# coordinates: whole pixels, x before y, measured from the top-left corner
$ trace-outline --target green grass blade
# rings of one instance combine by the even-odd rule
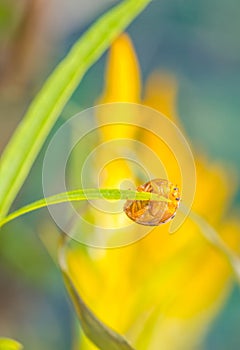
[[[147,192],[138,192],[129,190],[107,189],[81,189],[73,191],[61,193],[50,197],[44,198],[25,206],[11,213],[7,216],[1,219],[0,220],[0,228],[9,222],[21,216],[36,210],[50,205],[54,205],[70,201],[72,202],[77,201],[98,199],[119,200],[119,199],[124,200],[130,199],[131,200],[148,200],[161,201],[168,202],[169,200],[164,197],[158,195],[153,193]]]
[[[19,350],[23,349],[22,345],[18,342],[14,340],[7,338],[0,338],[0,350]]]
[[[119,334],[109,327],[96,317],[92,311],[88,307],[85,303],[75,287],[73,282],[70,276],[67,268],[67,264],[65,260],[65,251],[66,244],[65,240],[60,247],[59,252],[59,262],[67,289],[71,298],[76,312],[82,328],[87,337],[101,350],[135,350],[127,341],[123,336]]]
[[[40,92],[32,103],[22,122],[20,124],[5,150],[1,158],[0,167],[0,218],[5,216],[29,172],[46,138],[59,115],[67,102],[78,85],[81,79],[90,66],[99,58],[112,42],[145,7],[152,0],[125,0],[105,14],[97,21],[93,25],[79,40],[73,47],[67,56],[57,67],[48,79]]]

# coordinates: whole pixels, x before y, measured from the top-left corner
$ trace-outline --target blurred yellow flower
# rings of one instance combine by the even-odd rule
[[[99,318],[118,332],[125,335],[137,350],[175,350],[196,348],[206,332],[210,322],[216,315],[228,294],[233,276],[231,267],[225,256],[205,239],[197,226],[188,218],[173,236],[168,234],[168,224],[155,228],[143,239],[131,245],[122,248],[105,250],[86,247],[76,244],[69,247],[67,258],[71,275],[77,289],[87,303]],[[129,37],[125,33],[113,43],[109,56],[105,90],[100,102],[139,102],[154,108],[163,113],[180,126],[176,110],[176,101],[178,86],[175,77],[165,73],[154,73],[147,81],[143,100],[141,101],[140,77],[137,60]],[[225,242],[234,249],[239,243],[239,223],[225,215],[235,188],[229,182],[228,176],[219,165],[208,162],[202,157],[196,158],[197,187],[193,209],[211,223]],[[180,175],[176,161],[170,151],[163,142],[146,131],[142,131],[140,138],[147,145],[156,152],[166,168],[170,181],[180,183]],[[123,160],[117,160],[118,164],[108,164],[101,185],[113,187],[118,187],[121,180],[129,175],[130,170]],[[135,131],[114,126],[109,126],[102,130],[102,140],[106,141],[114,137],[128,136]],[[96,348],[82,335],[80,348],[86,350]],[[148,156],[141,153],[141,157]]]

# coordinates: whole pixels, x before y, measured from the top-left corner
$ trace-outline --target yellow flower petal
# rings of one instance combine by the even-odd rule
[[[236,189],[236,182],[234,176],[231,174],[227,175],[223,168],[220,164],[216,163],[211,163],[202,157],[199,157],[196,162],[197,177],[197,187],[193,209],[201,215],[205,217],[209,222],[214,224],[223,216]]]
[[[101,103],[118,102],[136,102],[136,103],[140,101],[140,75],[137,58],[136,57],[135,52],[130,39],[126,34],[122,34],[119,38],[114,41],[111,47],[109,55],[106,76],[106,82],[105,91],[101,99]]]
[[[110,49],[105,79],[105,90],[98,103],[125,102],[139,103],[140,101],[141,84],[140,73],[137,59],[131,40],[127,34],[122,34],[119,38],[114,41]],[[108,126],[101,127],[101,133],[102,141],[123,138],[132,138],[137,130],[132,126],[118,124],[116,125],[106,125]],[[115,122],[118,118],[118,113],[121,117],[121,111],[119,112],[117,105],[116,108],[112,107],[110,112],[112,115],[112,121]],[[105,122],[107,110],[103,110],[102,113],[98,113],[97,120]],[[133,120],[134,122],[134,116],[132,116]]]
[[[178,89],[178,85],[176,79],[172,74],[163,71],[161,72],[155,72],[151,74],[146,83],[145,92],[143,103],[150,107],[154,108],[176,122],[178,120],[176,110],[176,102]]]
[[[119,38],[114,41],[110,49],[106,75],[105,79],[106,83],[105,90],[101,99],[100,98],[100,103],[120,102],[139,102],[140,98],[141,83],[140,82],[140,75],[137,58],[131,41],[127,34],[122,34]],[[104,159],[104,154],[99,151],[98,158],[99,162],[104,168],[101,175],[100,184],[103,187],[119,187],[120,183],[125,179],[130,179],[132,174],[125,160],[119,159],[120,155],[116,150],[116,146],[111,149],[111,141],[108,147],[108,158],[114,160],[105,164]],[[101,127],[100,134],[102,144],[107,141],[123,139],[133,139],[137,129],[134,126],[121,124],[113,125],[114,124]],[[116,108],[112,107],[110,111],[113,123],[118,120],[117,115],[120,113],[116,105]],[[104,110],[98,114],[96,119],[105,123],[107,110]],[[133,120],[134,123],[134,116],[132,116]]]

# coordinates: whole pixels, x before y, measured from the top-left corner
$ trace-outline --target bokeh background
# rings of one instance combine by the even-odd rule
[[[240,2],[236,0],[204,0],[200,2],[187,0],[156,0],[129,26],[128,31],[133,41],[141,67],[143,83],[155,69],[169,71],[177,78],[179,89],[177,109],[182,122],[194,147],[214,161],[219,160],[236,179],[240,181],[240,145],[239,141],[240,121],[239,111],[240,107]],[[76,320],[63,286],[61,275],[54,261],[53,248],[56,242],[56,235],[49,230],[52,224],[47,209],[17,220],[1,230],[0,245],[0,335],[16,338],[24,344],[26,349],[43,350],[54,349],[63,350],[72,348],[75,342],[74,335]],[[12,133],[24,114],[29,103],[55,65],[66,53],[74,42],[97,17],[118,2],[109,0],[95,1],[71,0],[67,1],[61,0],[0,0],[0,150],[2,151]],[[202,344],[201,349],[236,350],[240,348],[239,326],[240,322],[240,292],[237,284],[221,312],[210,328]],[[56,128],[69,116],[87,107],[92,106],[101,94],[103,86],[106,55],[104,55],[89,71],[59,119]],[[18,207],[42,196],[41,179],[41,168],[44,153],[43,149],[14,205]],[[240,195],[238,190],[231,210],[238,215],[239,211]]]

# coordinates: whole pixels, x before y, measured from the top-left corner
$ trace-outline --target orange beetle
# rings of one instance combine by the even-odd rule
[[[149,200],[127,200],[124,206],[124,210],[126,214],[130,219],[139,224],[151,226],[157,226],[167,222],[174,218],[177,209],[179,205],[180,197],[180,192],[177,186],[174,185],[167,180],[163,179],[155,179],[148,182],[143,185],[140,185],[137,189],[138,192],[149,192],[158,194],[171,201],[168,202]]]

